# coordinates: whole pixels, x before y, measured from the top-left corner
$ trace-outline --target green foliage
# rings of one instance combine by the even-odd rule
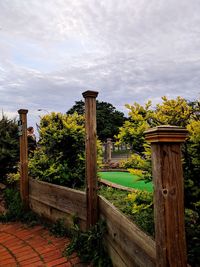
[[[154,231],[153,208],[153,194],[148,192],[136,190],[132,193],[127,194],[127,192],[120,190],[104,186],[101,187],[98,193],[108,199],[111,203],[117,207],[131,219],[135,223],[144,231],[149,235],[154,236]],[[199,266],[200,262],[200,258],[199,254],[200,248],[200,201],[195,204],[193,211],[192,209],[185,209],[185,221],[186,237],[187,245],[188,259],[189,263],[193,266]]]
[[[6,179],[6,181],[9,186],[14,185],[12,186],[16,186],[20,179],[20,164],[18,163],[15,169],[15,172],[8,173]]]
[[[184,127],[186,127],[190,120],[193,112],[191,107],[189,105],[186,100],[180,97],[178,97],[174,99],[169,100],[167,97],[163,96],[162,99],[163,100],[162,104],[158,104],[157,103],[156,110],[153,115],[153,118],[155,125],[174,125]]]
[[[7,211],[5,214],[1,214],[0,217],[0,221],[4,222],[15,221],[20,221],[27,224],[32,226],[38,223],[39,221],[37,216],[31,211],[29,211],[25,210],[21,201],[20,194],[16,189],[6,189],[4,193],[4,197],[6,204]]]
[[[144,191],[136,190],[135,189],[133,193],[127,193],[127,191],[124,191],[117,189],[114,188],[103,186],[102,185],[99,191],[99,194],[103,196],[107,199],[115,206],[118,208],[125,214],[144,231],[148,234],[153,235],[154,235],[153,209],[152,198],[152,193],[151,193]]]
[[[144,107],[135,102],[133,106],[129,105],[125,105],[129,110],[129,120],[124,123],[123,127],[120,128],[120,131],[117,137],[119,143],[124,143],[129,144],[132,149],[132,151],[142,155],[145,150],[144,146],[145,140],[144,131],[148,129],[150,127],[151,117],[152,111],[150,110],[151,104],[150,100]]]
[[[119,126],[120,128],[123,124],[125,120],[124,114],[116,109],[112,104],[105,102],[101,102],[97,100],[96,103],[96,107],[97,127],[97,134],[100,140],[105,142],[107,138],[114,138],[114,137],[119,131]],[[72,114],[75,112],[82,115],[84,114],[84,103],[81,99],[81,101],[76,101],[74,106],[69,110],[68,109],[67,114]]]
[[[200,253],[199,255],[200,247],[200,219],[199,212],[189,209],[185,209],[185,218],[186,238],[187,246],[188,258],[189,262],[191,265],[192,266],[199,266],[200,262]]]
[[[3,115],[2,119],[0,121],[0,173],[0,181],[6,183],[6,177],[8,173],[16,173],[17,171],[17,164],[19,160],[19,146],[18,127],[16,121],[17,120],[10,120],[6,117]]]
[[[152,180],[151,169],[151,158],[146,152],[146,157],[142,156],[138,154],[132,154],[128,159],[121,162],[121,167],[127,169],[131,174],[136,175],[141,179],[148,181],[150,181]],[[147,148],[146,151],[147,152]]]
[[[57,237],[65,237],[70,235],[69,231],[68,230],[65,225],[65,219],[64,218],[60,219],[56,220],[56,221],[49,229],[52,234]]]
[[[61,185],[72,187],[82,186],[84,184],[85,176],[85,133],[83,116],[79,115],[76,113],[72,115],[64,115],[60,113],[53,113],[44,116],[41,120],[40,127],[40,148],[34,152],[34,156],[30,159],[29,164],[30,175],[44,181]]]
[[[131,217],[136,224],[144,231],[149,234],[153,236],[154,234],[154,227],[153,206],[153,194],[149,192],[137,190],[135,190],[135,191],[129,194],[128,195],[125,199],[126,203],[126,207],[123,211],[127,214],[132,216]]]
[[[189,133],[189,137],[187,141],[183,146],[183,162],[185,182],[185,203],[186,207],[194,209],[194,205],[200,198],[199,180],[200,166],[200,101],[188,102],[184,98],[178,97],[175,99],[169,99],[166,97],[162,97],[162,103],[157,105],[155,109],[151,109],[151,104],[150,100],[144,107],[136,103],[132,105],[125,105],[129,110],[129,115],[130,119],[120,128],[120,132],[118,136],[118,142],[126,142],[131,146],[134,153],[128,161],[122,165],[130,171],[130,172],[138,175],[143,179],[151,180],[151,166],[150,162],[151,158],[151,153],[149,148],[144,139],[144,131],[148,128],[160,125],[174,125],[188,128]]]
[[[95,266],[100,267],[108,267],[112,266],[112,264],[104,248],[103,242],[103,238],[106,233],[106,226],[105,222],[101,221],[96,224],[89,230],[85,232],[82,232],[77,224],[74,224],[74,226],[72,230],[72,239],[70,244],[66,249],[64,252],[64,255],[67,256],[71,255],[74,251],[76,251],[78,255],[83,262],[92,263],[94,267]]]
[[[114,205],[118,208],[123,211],[126,207],[127,204],[125,198],[126,200],[127,194],[128,196],[127,191],[121,190],[107,186],[101,185],[98,191],[99,195],[101,195],[107,199]]]

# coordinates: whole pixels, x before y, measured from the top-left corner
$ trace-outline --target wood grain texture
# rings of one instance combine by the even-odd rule
[[[27,135],[27,116],[28,110],[20,109],[22,110],[18,110],[19,116],[20,114],[20,119],[22,122],[22,134],[19,138],[20,146],[20,193],[21,197],[24,207],[28,209],[29,205],[29,191],[28,176],[28,154]]]
[[[98,93],[96,92],[91,91],[87,91],[83,93],[83,95],[85,99],[85,119],[86,141],[86,172],[87,194],[87,227],[89,228],[97,222],[98,218],[98,211],[97,190],[97,186],[98,182],[97,175],[97,159],[96,136],[96,97]]]
[[[169,143],[160,143],[158,144],[152,144],[152,159],[154,183],[155,192],[154,193],[155,229],[155,234],[157,257],[157,266],[173,266],[182,267],[187,266],[186,245],[185,237],[184,214],[183,179],[180,144],[176,143],[175,144]]]
[[[188,135],[188,131],[184,128],[183,128],[176,126],[166,125],[162,125],[154,128],[152,128],[144,132],[146,136],[145,139],[150,142],[153,143],[163,142],[180,143],[184,142],[186,138]]]
[[[76,190],[44,182],[29,178],[29,197],[31,200],[35,200],[48,206],[56,209],[68,214],[74,215],[76,214],[81,220],[86,221],[86,196],[85,192],[83,192]]]
[[[137,192],[138,190],[130,188],[125,186],[119,185],[115,183],[113,183],[103,179],[99,179],[99,182],[105,185],[115,188],[126,191],[133,192]]]
[[[118,267],[125,266],[155,266],[156,255],[155,252],[155,242],[147,235],[143,232],[124,215],[116,208],[104,198],[101,195],[99,198],[99,206],[101,218],[103,218],[106,220],[108,231],[105,241],[108,247],[114,266]]]
[[[32,197],[29,198],[30,206],[31,210],[32,210],[40,216],[52,222],[56,222],[56,220],[60,219],[64,219],[65,226],[69,229],[73,226],[73,215],[75,214],[70,214],[59,209],[57,209],[49,205],[32,198]],[[79,225],[81,230],[84,231],[86,230],[86,220],[83,220],[79,218]]]
[[[105,238],[105,243],[113,262],[113,265],[117,267],[130,266],[155,266],[155,242],[150,237],[145,234],[127,218],[110,203],[102,197],[99,197],[100,216],[105,219],[107,223],[108,233]],[[73,215],[77,215],[80,220],[80,226],[82,230],[86,230],[86,193],[76,190],[35,180],[30,178],[29,181],[29,200],[31,209],[41,216],[53,221],[60,218],[64,218],[66,226],[71,227],[73,223],[72,218]]]

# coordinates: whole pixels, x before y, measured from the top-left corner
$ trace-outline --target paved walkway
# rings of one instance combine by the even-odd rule
[[[75,267],[87,266],[81,264],[79,259],[76,254],[74,254],[68,258],[62,257],[62,252],[64,248],[70,241],[66,238],[57,238],[53,236],[50,236],[48,231],[41,226],[36,226],[32,228],[28,228],[24,225],[20,223],[14,223],[4,224],[0,223],[0,267],[19,267],[23,266],[36,267],[49,267],[53,266],[64,267]]]

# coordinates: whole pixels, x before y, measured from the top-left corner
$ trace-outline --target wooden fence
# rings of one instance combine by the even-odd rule
[[[80,226],[82,230],[86,230],[86,214],[87,210],[86,205],[86,196],[85,192],[83,192],[69,188],[52,184],[44,182],[29,178],[29,198],[30,208],[35,212],[41,216],[46,218],[54,222],[58,219],[64,218],[66,226],[71,227],[73,224],[73,217],[77,216],[79,219]]]
[[[133,266],[155,266],[156,257],[155,252],[155,242],[150,237],[145,234],[132,222],[108,201],[100,195],[98,198],[99,207],[98,205],[99,217],[105,220],[107,224],[107,233],[105,237],[105,245],[107,248],[114,266],[118,267]],[[68,188],[29,178],[29,204],[31,209],[41,216],[54,222],[58,219],[64,219],[66,226],[71,227],[73,224],[73,217],[75,216],[79,219],[79,223],[82,230],[86,229],[87,210],[86,201],[86,193],[81,191]]]
[[[98,196],[97,191],[96,140],[96,102],[97,92],[87,91],[83,93],[85,99],[86,113],[86,193],[75,190],[30,179],[28,180],[27,164],[28,164],[27,152],[26,129],[26,120],[27,110],[19,110],[21,130],[20,137],[20,171],[21,175],[20,184],[20,191],[22,200],[25,206],[29,206],[37,213],[55,221],[56,219],[65,217],[68,225],[72,225],[72,216],[78,216],[82,229],[88,229],[97,222],[99,216],[106,220],[108,228],[108,233],[105,238],[105,244],[115,267],[133,266],[186,267],[187,261],[184,220],[183,187],[183,178],[181,156],[181,144],[185,141],[187,134],[187,130],[173,126],[161,126],[151,129],[146,132],[146,139],[151,143],[152,153],[152,162],[154,189],[154,210],[155,232],[155,242],[140,230],[119,211],[104,198]]]

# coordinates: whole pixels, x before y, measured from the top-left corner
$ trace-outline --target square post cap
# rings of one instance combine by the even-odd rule
[[[87,97],[96,98],[98,96],[98,92],[96,91],[88,91],[90,90],[83,92],[82,94],[84,98],[89,98]]]
[[[181,127],[168,125],[161,125],[163,126],[158,126],[154,128],[148,130],[144,132],[145,134],[145,139],[151,143],[158,143],[162,142],[169,143],[181,143],[185,142],[186,138],[188,137],[188,133],[187,129]]]
[[[19,109],[18,112],[20,114],[27,114],[28,112],[28,110],[26,109]]]

